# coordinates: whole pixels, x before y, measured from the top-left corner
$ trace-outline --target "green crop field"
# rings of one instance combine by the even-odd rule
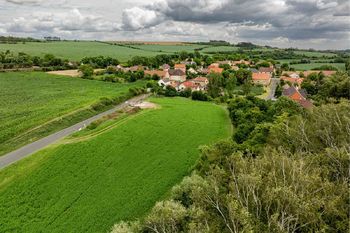
[[[84,41],[74,42],[70,41],[68,42],[47,42],[45,43],[33,42],[22,44],[21,43],[15,44],[0,44],[0,51],[4,51],[9,50],[15,52],[22,52],[26,53],[30,55],[43,56],[46,54],[52,54],[58,57],[67,59],[75,61],[80,61],[84,57],[98,56],[101,55],[106,56],[110,56],[118,59],[123,62],[125,62],[131,58],[135,56],[154,56],[161,53],[159,52],[135,49],[122,46],[106,44],[107,43],[93,42],[82,42]]]
[[[298,70],[309,70],[314,69],[323,65],[330,65],[336,67],[338,70],[343,71],[345,70],[345,64],[343,63],[312,63],[308,64],[294,64],[289,66]]]
[[[182,45],[131,45],[131,46],[142,50],[149,51],[157,52],[174,53],[183,51],[190,52],[194,52],[195,49],[198,49],[206,47],[205,45],[184,44]]]
[[[200,51],[204,53],[223,52],[233,52],[238,50],[238,47],[228,46],[215,46],[213,47],[207,47]]]
[[[26,132],[51,120],[85,107],[87,107],[96,102],[102,97],[116,97],[127,93],[130,87],[140,86],[144,83],[120,84],[110,83],[59,76],[36,72],[30,73],[15,73],[0,73],[0,155],[20,145],[26,144],[30,140],[40,138],[41,134],[29,135]],[[60,122],[60,128],[72,124],[69,122]],[[45,134],[52,133],[52,129],[45,128]],[[28,135],[21,140],[20,139],[21,135]],[[83,114],[79,119],[84,118]],[[90,112],[84,114],[90,115]]]
[[[183,177],[187,175],[199,156],[198,147],[230,136],[231,130],[229,117],[223,107],[205,102],[194,102],[188,99],[177,98],[173,99],[160,98],[150,100],[158,104],[160,108],[149,110],[144,110],[121,120],[115,120],[115,126],[99,135],[80,141],[76,141],[70,144],[66,143],[48,148],[12,166],[0,171],[0,232],[108,232],[116,222],[123,220],[130,220],[144,215],[154,205],[157,200],[164,198],[172,186],[181,181]],[[79,135],[70,138],[76,139]]]
[[[327,52],[320,52],[304,51],[294,51],[295,54],[304,55],[307,57],[318,57],[316,58],[323,57],[332,57],[336,56],[336,54]]]

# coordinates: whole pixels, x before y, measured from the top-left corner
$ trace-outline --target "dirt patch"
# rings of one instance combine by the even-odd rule
[[[48,74],[59,75],[73,77],[80,77],[81,75],[81,71],[80,73],[77,69],[75,70],[65,70],[53,71],[47,72]],[[103,69],[94,69],[94,73],[96,73],[105,70]]]
[[[143,103],[139,103],[132,106],[139,107],[141,109],[153,109],[158,107],[159,106],[155,104],[150,102],[141,102]]]
[[[82,74],[77,70],[62,70],[58,71],[54,71],[46,72],[49,74],[58,75],[67,76],[74,77],[78,77]]]

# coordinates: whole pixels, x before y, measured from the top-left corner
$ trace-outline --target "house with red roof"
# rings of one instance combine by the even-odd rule
[[[289,83],[293,85],[296,85],[300,87],[301,85],[304,80],[304,78],[297,78],[285,76],[282,76],[281,75],[280,80],[282,80],[287,83]]]
[[[149,75],[151,76],[156,75],[162,79],[167,78],[171,77],[170,76],[168,71],[164,70],[145,70],[144,73],[145,75]]]
[[[302,89],[300,89],[297,87],[291,86],[289,86],[283,89],[282,95],[287,97],[297,102],[302,106],[305,108],[310,108],[314,105],[308,100],[307,99],[307,95],[306,90]]]
[[[175,70],[182,70],[185,74],[186,72],[186,64],[175,64],[174,67]]]
[[[260,73],[268,73],[272,74],[276,71],[275,70],[273,66],[271,67],[260,67],[259,70]]]
[[[252,80],[254,84],[266,86],[270,85],[272,76],[270,73],[262,73],[258,72],[260,73],[252,73]]]
[[[208,74],[213,73],[217,73],[221,74],[224,70],[223,68],[220,68],[218,63],[214,63],[210,65],[207,70],[208,70]]]

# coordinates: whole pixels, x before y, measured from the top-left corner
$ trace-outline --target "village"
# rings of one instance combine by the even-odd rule
[[[193,61],[182,61],[172,66],[165,64],[157,69],[150,69],[145,66],[138,65],[130,67],[125,67],[121,65],[113,67],[117,70],[124,72],[132,72],[143,71],[145,76],[156,77],[158,85],[164,89],[173,88],[178,92],[182,92],[186,90],[193,92],[207,92],[211,74],[222,75],[226,70],[233,71],[246,70],[249,74],[249,83],[255,86],[262,87],[267,94],[262,97],[267,100],[276,100],[279,96],[284,96],[298,103],[305,108],[311,108],[313,105],[312,101],[308,98],[308,94],[306,90],[302,88],[302,84],[306,77],[313,74],[317,75],[321,74],[327,77],[335,74],[337,71],[329,70],[288,71],[281,70],[281,65],[269,63],[269,66],[258,66],[261,64],[248,60],[242,60],[236,61],[226,60],[213,63],[206,67],[197,64]],[[220,93],[224,96],[224,90]]]

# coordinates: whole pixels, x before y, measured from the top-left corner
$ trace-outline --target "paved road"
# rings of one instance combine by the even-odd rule
[[[19,149],[0,157],[0,169],[1,169],[26,157],[32,154],[65,137],[71,134],[80,130],[92,122],[123,108],[131,104],[135,104],[149,97],[149,94],[145,94],[131,99],[107,111],[90,118],[60,131],[50,135],[35,142],[29,144]]]
[[[275,94],[277,86],[279,82],[279,79],[277,78],[272,78],[270,86],[270,91],[268,97],[267,96],[266,100],[274,100],[275,98]]]

